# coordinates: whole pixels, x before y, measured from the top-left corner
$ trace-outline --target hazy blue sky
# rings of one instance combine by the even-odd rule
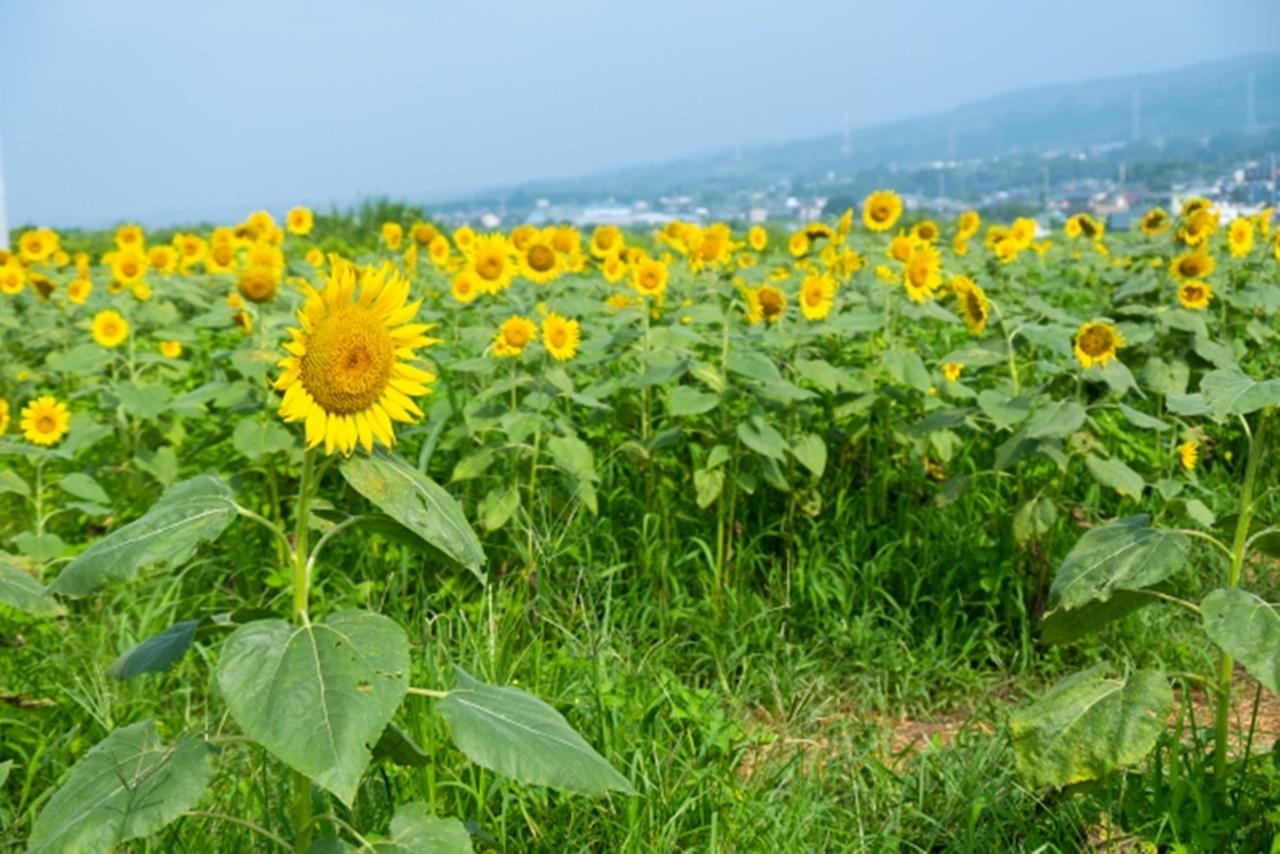
[[[321,205],[380,194],[430,201],[480,188],[655,162],[741,143],[776,141],[834,132],[847,112],[856,126],[927,113],[1023,86],[1168,69],[1202,61],[1280,49],[1279,0],[1096,0],[989,2],[749,2],[558,0],[519,3],[238,0],[199,3],[170,0],[0,0],[0,125],[11,222],[60,225],[237,217],[260,205],[278,209],[299,202]]]

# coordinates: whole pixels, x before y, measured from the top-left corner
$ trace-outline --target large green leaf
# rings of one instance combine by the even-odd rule
[[[456,668],[456,685],[435,707],[450,724],[453,741],[466,756],[483,767],[525,783],[550,786],[591,795],[599,795],[611,790],[634,794],[631,784],[586,742],[556,710],[539,699],[517,688],[491,686],[477,681],[460,668]]]
[[[37,616],[55,616],[65,613],[62,605],[46,592],[45,588],[23,568],[0,555],[0,603]]]
[[[1179,532],[1148,527],[1148,517],[1141,515],[1123,519],[1092,529],[1083,535],[1063,562],[1051,585],[1049,602],[1052,608],[1076,608],[1093,600],[1105,600],[1118,590],[1139,590],[1156,584],[1168,577],[1184,563],[1189,547],[1189,539]]]
[[[1024,428],[1027,438],[1061,438],[1072,434],[1083,426],[1086,416],[1086,410],[1080,403],[1074,400],[1050,401],[1036,408]]]
[[[424,803],[414,801],[401,806],[392,818],[389,838],[372,840],[371,849],[378,854],[470,854],[473,850],[469,833],[461,822],[454,818],[430,816]]]
[[[737,435],[746,446],[757,453],[780,462],[785,462],[785,455],[788,448],[787,442],[777,430],[760,416],[754,416],[749,421],[739,423],[737,427]]]
[[[827,448],[822,438],[816,434],[808,433],[796,437],[791,443],[790,449],[793,456],[817,478],[821,477],[825,469],[827,461]]]
[[[371,755],[370,746],[376,742],[408,690],[409,644],[403,629],[384,615],[350,609],[305,626],[293,626],[281,620],[263,620],[242,625],[225,640],[217,670],[218,683],[233,718],[245,732],[273,754],[350,805]]]
[[[188,557],[200,542],[216,539],[238,514],[231,491],[219,478],[209,475],[202,475],[174,485],[140,518],[97,540],[67,565],[49,586],[49,591],[70,595],[88,595],[106,583],[131,578],[143,567],[153,564],[175,564]]]
[[[1172,692],[1162,672],[1135,670],[1124,679],[1112,677],[1109,665],[1104,663],[1061,680],[1037,701],[1010,714],[1009,727],[1018,774],[1034,785],[1059,787],[1100,778],[1113,771],[1140,761],[1149,753],[1163,729],[1172,707]]]
[[[673,416],[681,417],[701,414],[709,411],[717,406],[720,399],[718,395],[702,391],[687,385],[677,385],[671,391],[668,401],[668,412]]]
[[[1089,453],[1085,460],[1087,469],[1100,484],[1128,497],[1141,498],[1146,485],[1141,475],[1117,458],[1102,458]]]
[[[1280,616],[1275,607],[1253,594],[1237,588],[1215,590],[1207,595],[1201,605],[1203,623],[1207,634],[1222,650],[1240,662],[1253,677],[1272,692],[1280,692]]]
[[[385,513],[443,552],[469,569],[483,582],[484,552],[475,533],[467,521],[460,506],[452,496],[432,480],[399,458],[384,453],[370,456],[353,456],[342,463],[341,470],[348,483]]]
[[[28,852],[105,852],[125,842],[153,834],[196,804],[205,790],[212,772],[208,746],[195,736],[186,736],[171,747],[161,744],[153,721],[147,720],[115,730],[86,753],[38,815],[29,842]]]
[[[1076,608],[1058,608],[1045,614],[1039,627],[1042,640],[1050,644],[1067,644],[1093,633],[1109,623],[1120,619],[1157,599],[1140,591],[1116,590],[1108,599],[1090,601]]]
[[[1263,381],[1255,381],[1237,368],[1224,368],[1207,373],[1201,380],[1200,391],[1213,414],[1218,417],[1246,414],[1270,405],[1280,404],[1280,378]]]

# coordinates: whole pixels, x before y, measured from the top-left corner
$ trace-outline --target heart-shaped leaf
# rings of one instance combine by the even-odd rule
[[[1141,515],[1126,518],[1092,529],[1083,535],[1065,559],[1053,581],[1050,591],[1050,607],[1075,608],[1095,599],[1106,600],[1115,590],[1139,590],[1159,583],[1183,565],[1189,548],[1188,538],[1179,532],[1148,527],[1148,517]]]
[[[1253,594],[1237,588],[1216,590],[1207,595],[1201,605],[1203,623],[1207,634],[1221,649],[1241,663],[1251,675],[1272,692],[1280,691],[1280,615],[1275,607]]]

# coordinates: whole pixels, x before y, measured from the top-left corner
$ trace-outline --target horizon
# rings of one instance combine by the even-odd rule
[[[552,82],[511,90],[511,80],[529,53],[527,43],[504,44],[506,52],[456,78],[431,77],[431,62],[449,71],[458,66],[455,44],[424,43],[427,54],[396,64],[397,46],[417,45],[413,26],[431,13],[394,3],[382,8],[420,15],[395,29],[378,21],[323,20],[325,9],[315,9],[284,43],[269,19],[292,17],[291,3],[263,12],[240,0],[228,7],[189,9],[176,22],[153,0],[128,4],[107,15],[78,0],[36,7],[0,6],[0,84],[10,87],[0,102],[0,133],[11,226],[95,227],[128,220],[154,224],[232,219],[258,208],[279,209],[300,203],[324,210],[383,196],[431,206],[532,184],[572,180],[838,134],[845,114],[853,131],[940,114],[1022,91],[1169,72],[1199,65],[1277,53],[1260,26],[1226,41],[1198,38],[1172,58],[1164,39],[1124,42],[1124,19],[1145,17],[1155,3],[1134,4],[1088,50],[1107,61],[1053,62],[1053,53],[1071,52],[1080,14],[1067,20],[1054,43],[1037,50],[1047,58],[1014,80],[1006,70],[976,64],[959,87],[947,67],[955,58],[926,55],[919,68],[897,68],[899,93],[864,78],[883,44],[858,45],[852,75],[815,99],[804,81],[829,79],[844,57],[821,54],[841,28],[806,35],[816,40],[801,59],[817,67],[746,67],[741,90],[766,78],[772,89],[746,98],[762,115],[742,115],[743,92],[708,84],[706,76],[742,60],[736,53],[688,59],[679,34],[667,37],[669,51],[682,53],[674,69],[649,67],[650,80],[615,77],[607,97],[592,105],[575,78],[594,65],[609,70],[616,54],[574,39],[614,13],[579,2],[561,4],[579,11],[556,22],[580,29],[554,33],[579,49],[572,57],[534,53]],[[340,26],[358,58],[365,30],[391,45],[378,57],[389,65],[366,70],[328,61],[332,49],[314,30]],[[1213,13],[1186,1],[1149,26],[1189,36]],[[118,83],[92,76],[102,51],[144,85],[121,101]],[[835,10],[853,20],[902,29],[902,22],[878,12]],[[523,9],[503,11],[515,20],[495,24],[497,36],[520,38]],[[1008,44],[1011,67],[1027,49],[1008,26],[993,41]],[[151,35],[155,50],[120,53],[118,45]],[[1248,10],[1280,21],[1280,6],[1254,0]],[[425,81],[426,94],[402,105],[403,91]],[[430,22],[468,21],[466,11],[450,10]],[[174,52],[182,73],[163,74],[166,52]],[[798,47],[779,43],[777,57],[794,61]],[[340,113],[348,102],[367,107],[349,117]],[[226,45],[244,42],[236,57],[223,57]],[[658,90],[655,104],[629,100]],[[709,7],[696,10],[698,23],[715,16]],[[237,56],[259,56],[259,66],[247,67]],[[93,131],[68,130],[77,119]],[[1133,50],[1111,51],[1116,38]],[[83,93],[80,99],[55,97],[68,91]],[[104,88],[115,100],[89,96]],[[583,113],[595,111],[593,122],[578,122]],[[190,43],[171,37],[176,27]],[[197,29],[206,42],[189,41]],[[962,14],[958,26],[975,25]],[[263,44],[279,52],[254,51]]]

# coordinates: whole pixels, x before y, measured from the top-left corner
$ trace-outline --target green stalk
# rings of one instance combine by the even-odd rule
[[[1249,453],[1240,498],[1239,510],[1228,571],[1227,584],[1228,589],[1239,587],[1250,527],[1254,513],[1253,492],[1265,440],[1267,421],[1267,411],[1263,410],[1259,417],[1256,433],[1250,438]],[[1220,787],[1225,787],[1230,708],[1234,662],[1230,655],[1223,651],[1220,662],[1218,700],[1216,718],[1214,767],[1215,779]]]
[[[308,561],[309,507],[313,487],[315,450],[309,448],[305,453],[299,487],[293,558],[293,617],[296,624],[305,625],[309,624],[308,609],[309,591],[311,582]],[[306,854],[311,848],[313,819],[310,780],[305,774],[295,771],[293,775],[293,821],[295,829],[295,851],[299,854]]]

